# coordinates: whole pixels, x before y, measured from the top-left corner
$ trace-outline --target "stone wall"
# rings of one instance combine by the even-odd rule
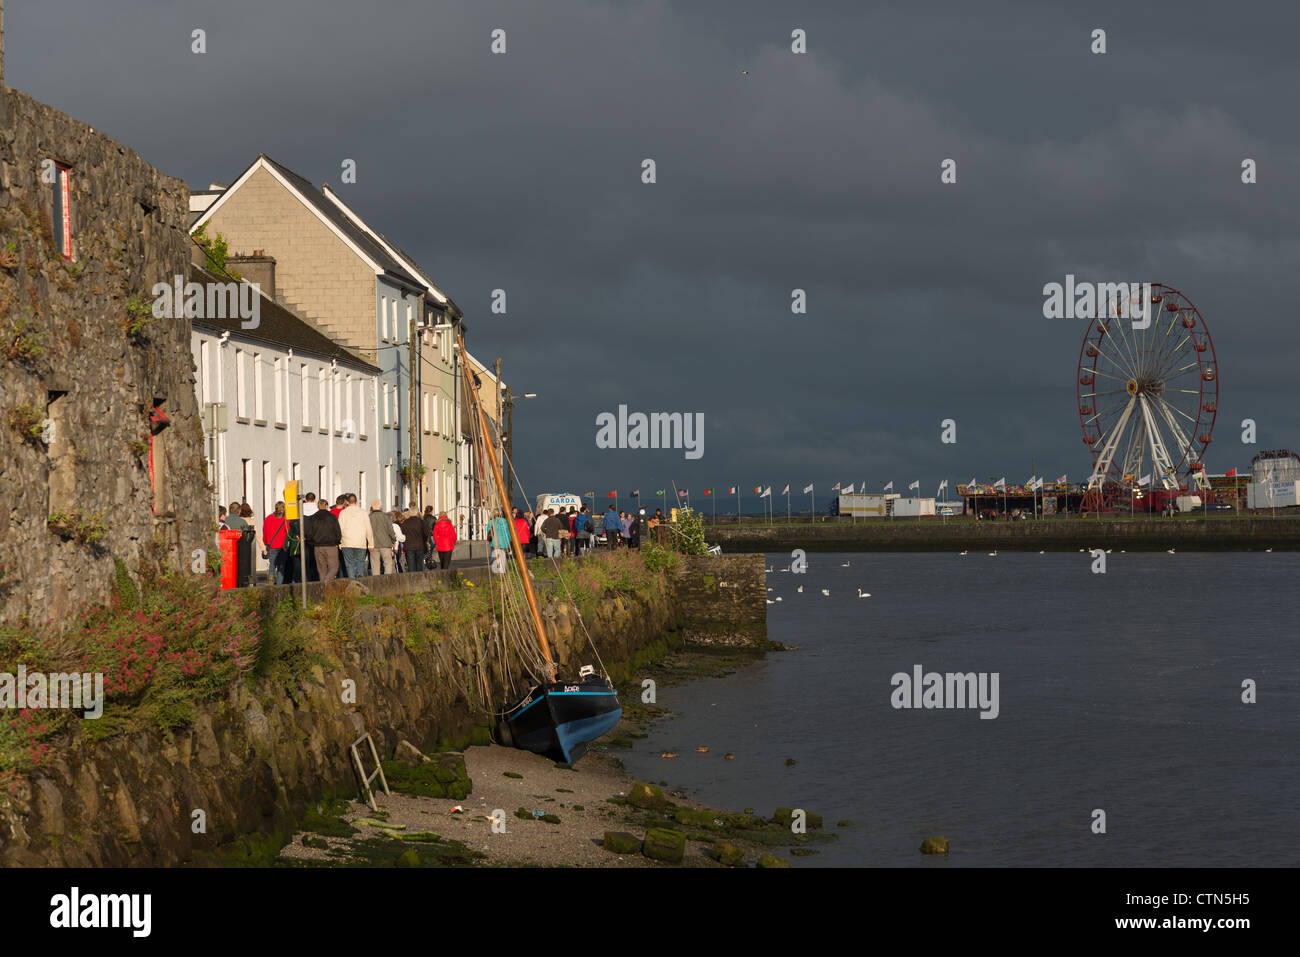
[[[103,134],[13,89],[1,90],[7,121],[0,125],[0,490],[0,620],[57,620],[107,592],[117,556],[134,570],[148,551],[173,563],[211,542],[211,526],[187,320],[149,319],[153,284],[187,273],[190,243],[185,228],[189,189]],[[54,184],[42,178],[50,160],[70,166],[73,260],[65,260],[54,243]],[[144,325],[133,334],[127,327],[132,318]],[[135,316],[127,306],[131,296],[138,296]],[[150,422],[156,404],[165,418]],[[151,457],[157,488],[151,487]]]
[[[788,552],[798,548],[808,551],[939,551],[986,548],[1033,550],[1075,550],[1082,548],[1225,550],[1300,549],[1300,519],[1243,518],[1190,518],[1125,520],[1117,519],[1022,521],[995,521],[951,520],[946,523],[933,519],[873,519],[850,524],[844,521],[802,525],[708,527],[707,541],[720,544],[726,554],[735,551]]]
[[[268,681],[239,684],[226,700],[205,705],[192,727],[166,735],[155,730],[108,738],[97,743],[75,738],[21,781],[16,795],[0,795],[0,864],[11,866],[169,866],[187,862],[206,863],[240,845],[274,845],[288,838],[310,804],[329,794],[357,794],[358,785],[347,750],[360,733],[371,732],[381,757],[391,757],[404,738],[426,752],[482,732],[505,695],[510,676],[522,694],[529,687],[514,655],[506,669],[484,633],[462,640],[434,640],[411,647],[391,605],[356,608],[354,637],[331,645],[335,664],[313,667],[310,677],[290,687]],[[669,586],[657,594],[626,594],[607,598],[586,625],[616,686],[636,691],[636,668],[673,645],[679,618]],[[563,675],[595,660],[572,606],[551,596],[543,603],[547,630]],[[207,833],[193,833],[194,810],[204,811]],[[355,681],[355,703],[344,702],[343,680]],[[414,574],[390,577],[375,587],[398,587],[397,579],[424,579]],[[278,590],[262,589],[262,598],[274,602]],[[340,594],[359,586],[346,583],[334,587]]]
[[[682,618],[683,636],[687,642],[704,645],[740,647],[763,647],[766,643],[766,580],[763,554],[728,555],[718,556],[683,556],[676,580],[676,601]]]

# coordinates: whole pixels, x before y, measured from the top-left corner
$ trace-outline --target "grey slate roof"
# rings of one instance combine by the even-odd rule
[[[310,181],[274,160],[265,153],[260,153],[259,157],[263,159],[293,185],[316,210],[383,268],[386,275],[390,278],[419,291],[425,288],[424,283],[410,274],[408,270],[331,202]]]
[[[317,330],[262,293],[259,306],[259,325],[252,329],[242,329],[240,318],[210,318],[194,319],[192,324],[223,330],[229,330],[232,334],[287,347],[325,359],[337,359],[376,375],[382,373],[378,367]],[[232,281],[191,263],[189,281],[205,284],[209,282],[222,283]]]

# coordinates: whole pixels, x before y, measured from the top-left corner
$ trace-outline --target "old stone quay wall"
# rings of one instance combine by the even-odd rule
[[[351,638],[330,642],[331,663],[314,665],[309,676],[298,682],[241,682],[227,699],[204,705],[192,726],[168,734],[151,730],[91,742],[79,736],[22,779],[17,794],[0,797],[0,863],[10,866],[165,866],[230,859],[231,849],[286,841],[310,804],[329,794],[357,794],[358,786],[347,748],[363,732],[372,734],[381,757],[390,758],[404,739],[425,751],[479,741],[511,682],[522,692],[528,685],[518,657],[502,654],[483,619],[459,637],[414,642],[409,623],[390,602],[363,603],[353,610],[335,593],[353,624]],[[689,560],[700,567],[654,589],[606,595],[583,620],[609,672],[623,693],[634,693],[639,668],[682,643],[684,622],[691,619],[696,637],[721,621],[734,634],[734,608],[708,611],[718,601],[758,608],[753,589],[762,589],[762,556]],[[562,674],[596,661],[574,606],[543,584],[544,618]],[[718,581],[747,580],[749,596],[737,600],[731,588],[694,588],[695,574]],[[440,579],[435,572],[398,577],[404,590],[427,576],[426,590]],[[206,833],[194,833],[194,810],[203,810]],[[355,683],[355,702],[348,701],[342,690],[346,679]],[[346,583],[337,591],[365,593],[364,583]],[[264,589],[268,603],[283,596],[279,589]],[[437,592],[455,602],[457,591]]]
[[[0,620],[54,621],[107,592],[115,555],[135,569],[146,551],[166,553],[170,562],[211,542],[206,479],[187,320],[152,319],[152,286],[187,271],[190,243],[185,228],[189,189],[182,181],[163,175],[133,152],[90,127],[15,90],[0,88],[5,107],[0,118],[0,490]]]

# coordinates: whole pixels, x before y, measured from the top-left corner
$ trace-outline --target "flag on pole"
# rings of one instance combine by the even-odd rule
[[[977,481],[976,478],[972,477],[972,478],[968,484],[968,486],[972,487],[977,485]]]
[[[787,483],[780,494],[789,494],[790,490],[790,485]]]
[[[840,490],[841,486],[840,483],[836,483],[832,488],[832,491],[839,490]]]
[[[635,498],[639,498],[640,494],[639,489],[634,489],[630,495]]]
[[[592,490],[585,493],[586,498],[587,497],[594,498],[596,493]]]
[[[710,496],[714,493],[712,488],[707,488],[703,490],[703,496]]]
[[[737,494],[737,487],[733,486],[729,487],[728,494]]]
[[[893,484],[892,480],[886,484],[882,490],[886,492],[893,490]]]
[[[1064,474],[1059,476],[1057,480],[1057,484],[1067,484],[1067,476],[1068,475]]]
[[[1225,472],[1225,477],[1236,477],[1237,473],[1237,470],[1234,466],[1234,468]]]
[[[803,492],[810,495],[813,491],[815,485],[811,484],[805,488],[804,488]]]
[[[770,497],[771,493],[771,486],[767,486],[762,492],[760,497]]]
[[[666,493],[665,489],[656,490],[655,495],[661,497],[665,495]]]
[[[941,481],[938,487],[936,494],[937,495],[947,489],[949,484],[947,478]]]
[[[617,490],[612,490],[607,493],[607,498],[617,498]]]
[[[849,484],[841,489],[842,494],[854,494],[855,487],[853,484]]]
[[[1141,477],[1138,481],[1139,486],[1145,486],[1150,484],[1151,480],[1151,474],[1149,473]]]
[[[995,488],[1000,488],[1005,489],[1006,483],[1005,475],[992,485]]]
[[[689,490],[685,488],[678,490],[679,498],[684,498],[688,496]]]
[[[909,484],[908,490],[919,490],[920,484],[919,479]]]

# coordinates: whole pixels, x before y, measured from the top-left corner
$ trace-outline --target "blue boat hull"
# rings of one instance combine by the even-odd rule
[[[513,746],[549,757],[556,761],[575,763],[587,750],[589,743],[612,730],[621,719],[621,710],[616,691],[605,678],[589,676],[579,683],[556,682],[535,686],[523,700],[507,711],[504,721],[509,735],[503,735]]]

